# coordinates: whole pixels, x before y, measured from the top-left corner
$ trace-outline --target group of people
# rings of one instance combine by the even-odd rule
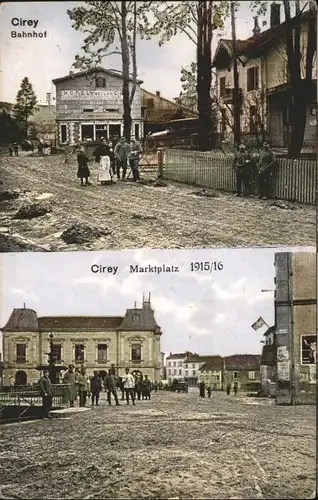
[[[271,192],[271,184],[275,169],[276,163],[276,158],[268,142],[264,142],[262,149],[259,155],[253,155],[243,143],[240,144],[234,158],[233,166],[236,174],[237,190],[237,196],[250,196],[252,193],[252,187],[253,181],[256,176],[258,187],[259,197],[262,199],[270,198]]]
[[[205,381],[201,381],[199,384],[199,394],[200,398],[205,398],[205,394],[207,391],[208,398],[210,398],[212,393],[212,388],[210,385],[206,387]],[[233,387],[233,392],[235,396],[237,395],[238,391],[238,382],[234,382]],[[230,395],[232,387],[231,384],[232,383],[228,383],[226,387],[226,391],[227,395]],[[216,389],[216,385],[215,384],[214,389]]]
[[[141,144],[133,138],[132,138],[129,144],[123,136],[113,149],[111,145],[109,145],[103,137],[100,143],[93,153],[95,160],[99,165],[98,176],[98,181],[103,185],[112,183],[115,175],[117,176],[117,180],[125,180],[128,164],[131,169],[133,182],[137,182],[140,176],[139,171],[139,164],[142,151]],[[90,170],[88,165],[89,159],[83,146],[81,146],[77,155],[78,170],[77,175],[81,182],[81,186],[90,185],[89,179],[90,175]]]
[[[151,399],[152,382],[147,375],[141,378],[131,373],[127,367],[125,373],[122,377],[117,377],[115,367],[113,364],[104,377],[100,376],[99,371],[94,371],[92,377],[88,377],[84,365],[79,369],[74,367],[74,365],[69,365],[68,369],[64,374],[61,381],[68,386],[66,397],[67,402],[71,408],[75,406],[75,404],[79,399],[79,407],[85,407],[87,403],[87,398],[91,396],[91,406],[98,406],[101,392],[105,389],[108,405],[112,406],[112,399],[115,402],[116,406],[120,406],[117,390],[120,389],[122,401],[126,400],[127,405],[131,403],[135,406],[136,399],[141,400]],[[49,418],[53,399],[53,387],[49,375],[49,371],[45,370],[42,377],[40,379],[39,384],[42,400],[44,418]]]

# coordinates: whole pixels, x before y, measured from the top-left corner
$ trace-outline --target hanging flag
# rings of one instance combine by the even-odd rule
[[[256,331],[263,326],[267,325],[265,321],[264,321],[262,317],[259,317],[257,321],[250,326]]]

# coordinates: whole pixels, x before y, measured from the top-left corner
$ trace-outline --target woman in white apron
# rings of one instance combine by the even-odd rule
[[[99,163],[98,180],[102,185],[112,183],[111,162],[110,158],[111,154],[110,149],[106,143],[104,138],[102,138],[101,143],[96,149],[94,153],[95,161]]]

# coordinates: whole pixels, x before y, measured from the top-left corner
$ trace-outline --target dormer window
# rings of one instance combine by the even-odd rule
[[[106,78],[104,77],[96,77],[96,88],[105,88],[106,86]]]

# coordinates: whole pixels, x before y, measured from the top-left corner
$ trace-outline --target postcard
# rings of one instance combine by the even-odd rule
[[[142,498],[309,498],[315,486],[316,424],[316,289],[313,277],[316,273],[316,253],[311,246],[267,249],[207,250],[130,250],[117,252],[11,253],[1,255],[2,280],[1,323],[3,349],[1,404],[2,448],[6,461],[2,478],[2,492],[7,497],[41,496],[48,498],[139,498],[142,490]],[[79,448],[89,456],[83,461]],[[52,476],[52,456],[56,459]]]
[[[264,2],[251,8],[248,3],[218,2],[26,2],[3,3],[1,9],[1,51],[2,69],[0,76],[1,130],[0,250],[4,252],[35,251],[106,250],[132,248],[195,248],[314,245],[317,171],[316,154],[316,6],[310,1],[298,12],[298,2]],[[293,21],[300,16],[297,34],[301,57],[293,58]],[[296,71],[290,70],[298,59]]]

